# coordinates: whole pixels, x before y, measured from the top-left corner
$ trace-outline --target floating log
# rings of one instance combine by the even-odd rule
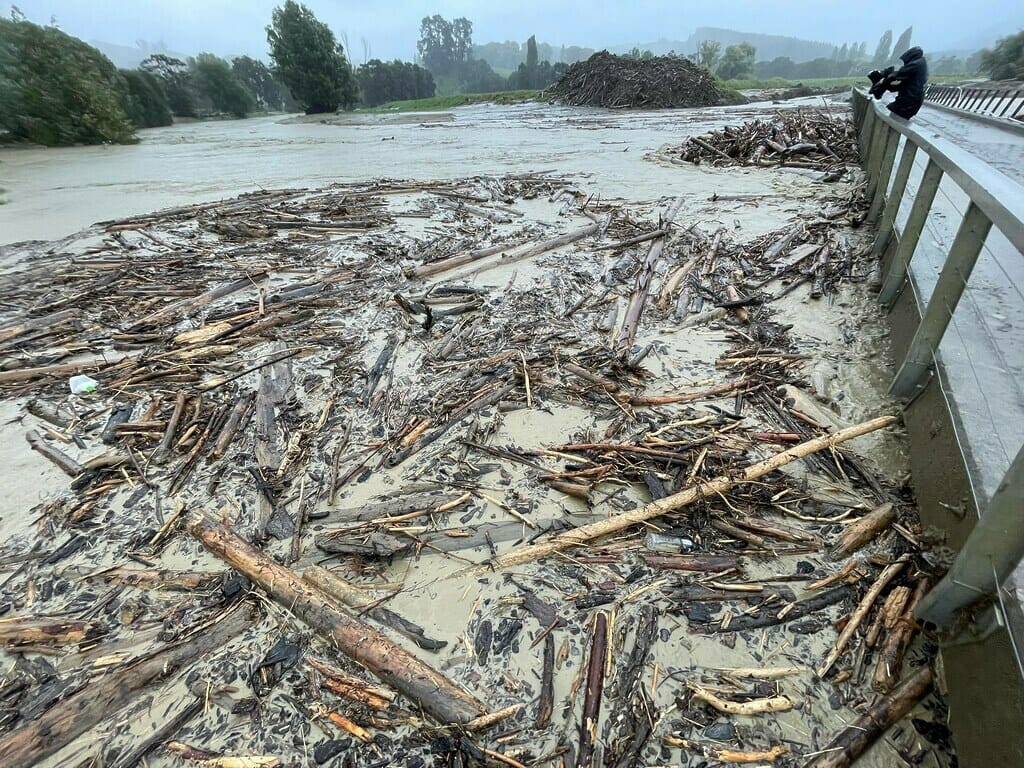
[[[596,737],[600,711],[608,646],[608,622],[606,613],[600,612],[595,616],[586,681],[586,689],[580,725],[579,747],[577,755],[576,768],[592,768],[594,756],[594,744]]]
[[[339,650],[399,691],[441,723],[466,723],[484,713],[485,706],[445,677],[363,622],[344,612],[321,592],[304,582],[292,571],[280,565],[242,540],[227,528],[196,511],[188,516],[188,529],[209,551],[265,590],[279,604],[303,620]]]
[[[892,689],[899,677],[906,649],[918,627],[914,613],[916,606],[924,597],[930,587],[930,580],[926,577],[920,577],[913,594],[909,599],[899,620],[892,629],[880,651],[872,681],[872,687],[879,692],[888,692]]]
[[[818,677],[823,678],[838,659],[880,594],[904,566],[904,562],[896,562],[887,566],[864,596],[840,634],[834,646],[817,671]]]
[[[767,750],[755,751],[743,751],[724,749],[709,745],[702,744],[683,738],[679,738],[668,735],[663,740],[665,744],[681,748],[698,754],[705,758],[721,762],[743,764],[769,762],[774,762],[788,753],[788,748],[784,745],[777,745]]]
[[[853,523],[846,527],[828,553],[833,560],[840,560],[854,553],[876,537],[880,532],[888,528],[896,520],[896,509],[890,502],[879,506]]]
[[[424,650],[437,651],[446,646],[448,642],[436,640],[426,637],[423,628],[417,625],[391,610],[377,605],[375,600],[362,590],[346,581],[336,574],[317,566],[311,566],[303,572],[303,579],[348,607],[355,608],[414,642],[418,646]]]
[[[54,705],[30,722],[0,739],[0,753],[6,766],[30,766],[57,752],[77,737],[93,728],[104,719],[127,706],[137,692],[154,682],[168,678],[215,650],[221,649],[230,641],[252,625],[247,608],[237,608],[225,616],[196,628],[180,641],[139,658],[96,680],[77,693]]]
[[[0,619],[0,645],[61,645],[82,643],[94,631],[94,626],[84,621],[58,621],[16,617]]]
[[[736,702],[723,699],[704,689],[698,687],[693,690],[693,698],[708,704],[717,711],[728,714],[749,716],[755,714],[774,713],[790,711],[793,707],[792,701],[784,696],[779,696],[749,700],[741,702]]]
[[[879,699],[862,715],[854,722],[838,733],[818,755],[806,764],[803,768],[848,768],[878,739],[891,727],[911,710],[932,689],[933,677],[930,667],[923,667],[913,675],[902,682],[895,690]]]
[[[70,477],[76,477],[85,471],[83,466],[63,452],[46,442],[36,430],[30,430],[26,435],[26,439],[32,449],[50,461]]]
[[[519,565],[574,546],[578,546],[598,537],[620,531],[638,523],[656,518],[668,512],[680,509],[698,500],[726,492],[735,485],[757,479],[787,464],[822,450],[830,449],[846,441],[891,425],[897,420],[892,416],[884,416],[805,442],[746,468],[736,476],[722,476],[655,501],[638,509],[563,533],[541,544],[524,546],[492,560],[486,568],[473,571],[479,573]]]

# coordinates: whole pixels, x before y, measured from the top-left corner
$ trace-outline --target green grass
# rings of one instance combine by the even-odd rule
[[[381,113],[435,111],[451,109],[456,107],[474,104],[488,103],[501,104],[515,104],[539,100],[542,91],[526,90],[478,94],[465,94],[446,96],[437,96],[423,99],[389,102],[379,106],[370,108],[363,108],[357,111],[367,113]]]

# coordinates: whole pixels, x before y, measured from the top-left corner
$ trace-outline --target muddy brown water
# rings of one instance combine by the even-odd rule
[[[95,221],[223,197],[262,187],[310,186],[377,177],[429,179],[542,171],[573,180],[586,193],[625,200],[654,216],[667,197],[683,194],[687,200],[677,221],[726,228],[738,242],[780,228],[791,216],[815,214],[828,187],[808,174],[682,167],[652,155],[663,145],[722,124],[764,114],[764,107],[648,113],[615,113],[524,105],[515,107],[473,107],[447,115],[338,118],[265,118],[229,123],[198,123],[144,132],[139,146],[0,151],[0,185],[8,189],[9,204],[0,208],[0,243],[63,237]],[[829,382],[832,403],[826,410],[837,423],[852,422],[893,408],[883,396],[886,338],[876,325],[871,300],[864,286],[845,286],[827,306],[797,291],[778,306],[780,322],[793,323],[793,338]],[[509,590],[501,577],[443,580],[465,564],[438,556],[397,563],[377,575],[381,581],[406,584],[388,606],[422,624],[428,634],[450,642],[441,655],[416,652],[467,686],[480,682],[474,667],[471,626],[485,616],[497,623],[507,612]],[[64,492],[67,479],[24,444],[23,402],[0,401],[0,458],[8,481],[0,526],[5,538],[29,537],[37,521],[27,510]],[[728,647],[712,637],[690,634],[679,620],[669,618],[660,624],[669,641],[657,645],[662,671],[794,663],[798,656],[789,641],[766,633]],[[649,363],[652,391],[709,383],[716,374],[714,360],[728,347],[720,326],[683,332],[653,320],[641,329],[637,344],[658,341],[662,346]],[[502,418],[496,440],[535,450],[608,426],[582,408],[556,405],[510,412]],[[742,733],[765,732],[800,744],[819,743],[857,716],[851,706],[815,706],[777,716],[767,727],[763,718],[733,718]],[[110,723],[81,738],[44,765],[70,765],[133,732],[137,736],[161,721],[170,705],[187,694],[179,683],[133,709],[132,724]],[[479,692],[495,708],[527,699],[536,684],[538,650],[524,642],[505,662],[510,682]],[[493,268],[473,278],[473,285],[521,291],[555,276],[566,254],[550,254],[533,262]],[[253,754],[251,721],[214,712],[205,717],[201,746],[237,755]],[[586,657],[586,637],[560,637],[571,649],[568,663],[555,674],[556,729],[575,741],[578,717],[560,706]],[[905,472],[904,442],[898,431],[863,439],[855,445],[887,479],[896,479]],[[338,505],[351,508],[406,487],[410,480],[399,469],[380,472],[349,490]],[[235,655],[259,659],[267,650],[272,625],[298,629],[283,611],[271,607],[264,636],[232,645]],[[580,523],[614,511],[609,507],[588,509],[574,499],[548,500],[548,508]],[[786,686],[793,699],[806,702],[827,700],[829,685],[805,675]],[[859,763],[877,768],[897,764],[896,742],[884,740]],[[559,219],[559,205],[529,200],[516,208],[539,222]],[[506,467],[480,478],[481,485],[514,486],[524,477],[521,469]],[[832,632],[801,639],[801,655],[821,659],[832,641]],[[670,711],[682,686],[664,677],[654,696],[659,709]],[[190,567],[191,550],[170,548],[163,566]],[[301,750],[305,755],[331,731],[316,725]],[[415,351],[395,362],[399,375],[416,370],[418,362]],[[486,504],[482,520],[508,520],[500,506]],[[766,577],[779,570],[777,562],[754,566],[750,577]],[[155,752],[149,765],[182,765],[178,758]],[[623,604],[618,621],[635,620],[635,605]],[[594,255],[575,251],[571,262],[582,269]],[[365,350],[368,364],[376,353],[372,334]],[[638,489],[626,489],[629,501],[646,500]],[[72,568],[96,568],[80,559],[68,561]],[[714,193],[743,198],[711,202]],[[0,653],[5,669],[12,658]]]
[[[660,198],[681,183],[676,169],[643,162],[644,155],[666,144],[726,123],[739,122],[764,111],[763,106],[642,112],[615,112],[527,104],[514,106],[479,105],[441,113],[386,115],[262,117],[239,121],[186,123],[166,128],[142,130],[137,145],[62,148],[0,149],[0,188],[5,188],[7,203],[0,207],[0,244],[29,239],[60,238],[98,221],[174,206],[214,200],[262,188],[309,186],[382,177],[433,179],[546,171],[583,178],[601,195],[642,200]],[[741,184],[730,174],[727,181],[712,174],[702,179],[700,192],[778,194],[762,175],[752,175]],[[787,108],[821,102],[787,102]]]

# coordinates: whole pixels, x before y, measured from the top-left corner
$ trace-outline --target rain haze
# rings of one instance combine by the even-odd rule
[[[1024,23],[1024,4],[1010,0],[983,0],[979,2],[908,0],[898,3],[827,0],[789,5],[751,0],[725,2],[606,2],[525,0],[517,3],[328,1],[311,0],[305,4],[340,35],[347,35],[356,64],[364,59],[363,38],[374,58],[411,60],[415,54],[420,20],[426,15],[465,16],[473,22],[474,43],[511,40],[524,41],[531,35],[554,46],[573,45],[591,48],[644,46],[660,40],[685,41],[698,27],[723,27],[746,32],[789,36],[837,44],[861,39],[873,46],[884,28],[915,27],[915,42],[932,51],[974,51]],[[44,1],[28,0],[17,5],[32,21],[48,24],[52,16],[67,33],[89,40],[133,47],[138,40],[164,44],[170,50],[190,55],[203,50],[226,56],[243,54],[266,57],[266,28],[275,0],[171,0],[134,2],[130,0],[72,0]]]

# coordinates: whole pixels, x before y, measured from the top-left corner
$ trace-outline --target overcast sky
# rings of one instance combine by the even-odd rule
[[[470,2],[466,0],[307,0],[306,4],[340,36],[346,32],[357,64],[363,59],[361,38],[366,38],[376,58],[413,58],[419,23],[424,15],[465,16],[474,23],[474,41],[525,40],[531,33],[544,42],[596,48],[654,41],[661,38],[685,40],[697,26],[714,26],[839,43],[865,39],[873,49],[883,29],[892,27],[896,36],[905,26],[914,25],[914,42],[930,50],[979,46],[1000,35],[1012,33],[1024,26],[1024,3],[1019,0],[808,0],[786,3],[773,0],[628,0],[619,3],[596,0],[513,0],[509,2]],[[83,39],[133,46],[138,39],[165,42],[169,49],[187,54],[208,50],[221,55],[246,54],[266,58],[265,29],[273,8],[282,0],[22,0],[16,4],[33,21],[47,24],[53,15],[63,30]]]

